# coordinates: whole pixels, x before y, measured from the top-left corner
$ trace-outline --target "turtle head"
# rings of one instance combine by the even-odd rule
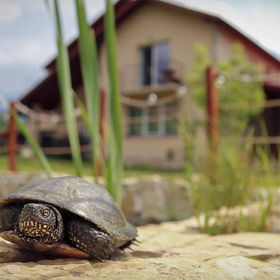
[[[26,203],[23,207],[21,212],[19,216],[17,227],[17,232],[21,238],[26,241],[33,242],[54,242],[58,241],[63,238],[63,221],[60,212],[53,206],[41,203]]]

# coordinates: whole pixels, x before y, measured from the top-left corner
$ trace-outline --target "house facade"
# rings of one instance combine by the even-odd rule
[[[131,1],[125,0],[119,2],[115,5],[119,70],[123,109],[124,159],[126,165],[135,165],[152,166],[166,168],[179,168],[183,166],[184,158],[184,144],[180,132],[180,120],[186,118],[203,118],[203,114],[191,101],[190,94],[184,84],[194,58],[194,44],[201,43],[208,49],[211,57],[212,64],[217,64],[228,58],[232,44],[237,43],[242,44],[248,57],[252,62],[263,65],[267,73],[280,71],[280,62],[275,58],[239,31],[218,17],[173,4],[173,1],[145,0]],[[55,59],[47,67],[49,75],[22,99],[22,103],[31,108],[44,112],[54,110],[61,113],[55,65]],[[96,32],[99,54],[100,81],[102,89],[106,90],[107,83],[106,60],[103,38],[103,18],[101,17],[92,26]],[[73,41],[69,46],[69,53],[73,86],[83,100],[83,88],[79,62],[77,41]],[[45,134],[65,133],[65,129],[57,129],[58,126],[50,122],[46,124],[32,124],[33,129],[37,134],[38,139]],[[268,98],[280,98],[280,85],[267,81],[264,86]],[[201,132],[199,138],[201,142],[201,147],[205,147],[205,134]]]

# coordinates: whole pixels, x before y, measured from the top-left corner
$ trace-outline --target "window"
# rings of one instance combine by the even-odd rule
[[[140,62],[141,60],[140,68],[141,66],[140,73],[140,81],[142,86],[149,85],[155,85],[164,83],[163,71],[169,68],[169,44],[165,42],[166,43],[162,43],[154,45],[141,48],[140,53]]]
[[[142,126],[141,123],[143,112],[140,108],[132,107],[131,108],[130,106],[128,115],[129,117],[129,132],[128,134],[132,136],[135,135],[141,135]]]
[[[173,102],[160,106],[144,108],[130,107],[128,110],[128,135],[133,136],[158,136],[173,135],[177,135],[177,119],[176,114],[178,111],[178,101]]]

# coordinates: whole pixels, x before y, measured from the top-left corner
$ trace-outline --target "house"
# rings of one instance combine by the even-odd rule
[[[197,42],[203,43],[209,50],[213,64],[221,62],[229,56],[230,46],[237,42],[243,45],[247,56],[251,61],[264,65],[266,73],[280,72],[280,61],[244,34],[220,17],[191,9],[182,5],[176,4],[172,1],[148,0],[120,0],[115,6],[119,68],[123,105],[124,157],[126,165],[143,165],[172,168],[183,167],[183,142],[179,133],[178,120],[178,114],[190,111],[188,94],[184,94],[186,89],[182,84],[189,72],[193,59],[193,45]],[[55,59],[46,66],[48,76],[20,100],[23,104],[36,111],[55,111],[60,112],[60,97],[59,99]],[[83,90],[81,72],[79,66],[79,52],[76,39],[68,47],[70,60],[73,88],[82,98]],[[104,25],[102,16],[92,26],[96,34],[99,54],[101,86],[106,90],[106,68],[103,38]],[[56,133],[64,134],[66,130],[51,122],[45,122],[40,129],[35,129],[38,140],[44,143],[47,137],[51,137]],[[267,99],[280,98],[280,84],[268,80],[263,84]],[[268,112],[269,118],[276,120],[280,107]],[[274,121],[272,132],[280,134],[279,121]],[[32,122],[31,127],[37,126]]]

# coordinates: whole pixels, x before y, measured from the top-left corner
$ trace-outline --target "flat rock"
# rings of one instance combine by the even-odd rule
[[[15,172],[0,172],[0,196],[6,195],[14,192],[19,188],[33,181],[34,180],[46,178],[47,177],[43,174],[36,174],[19,172],[13,173]]]
[[[186,181],[178,180],[178,179],[172,182],[163,180],[160,176],[149,176],[145,178],[126,178],[123,182],[123,196],[122,209],[128,221],[135,225],[143,225],[149,223],[159,223],[167,221],[181,220],[188,218],[193,215],[193,205],[191,197],[190,185]]]
[[[194,232],[191,228],[192,220],[184,220],[186,221],[165,223],[158,225],[150,225],[139,227],[139,246],[132,246],[133,251],[128,250],[113,260],[98,263],[85,259],[48,259],[44,256],[31,253],[20,249],[4,240],[0,240],[0,279],[49,279],[53,278],[58,280],[67,279],[155,279],[205,279],[209,280],[228,279],[262,279],[280,279],[280,235],[269,233],[243,233],[227,235],[221,235],[212,237]]]

